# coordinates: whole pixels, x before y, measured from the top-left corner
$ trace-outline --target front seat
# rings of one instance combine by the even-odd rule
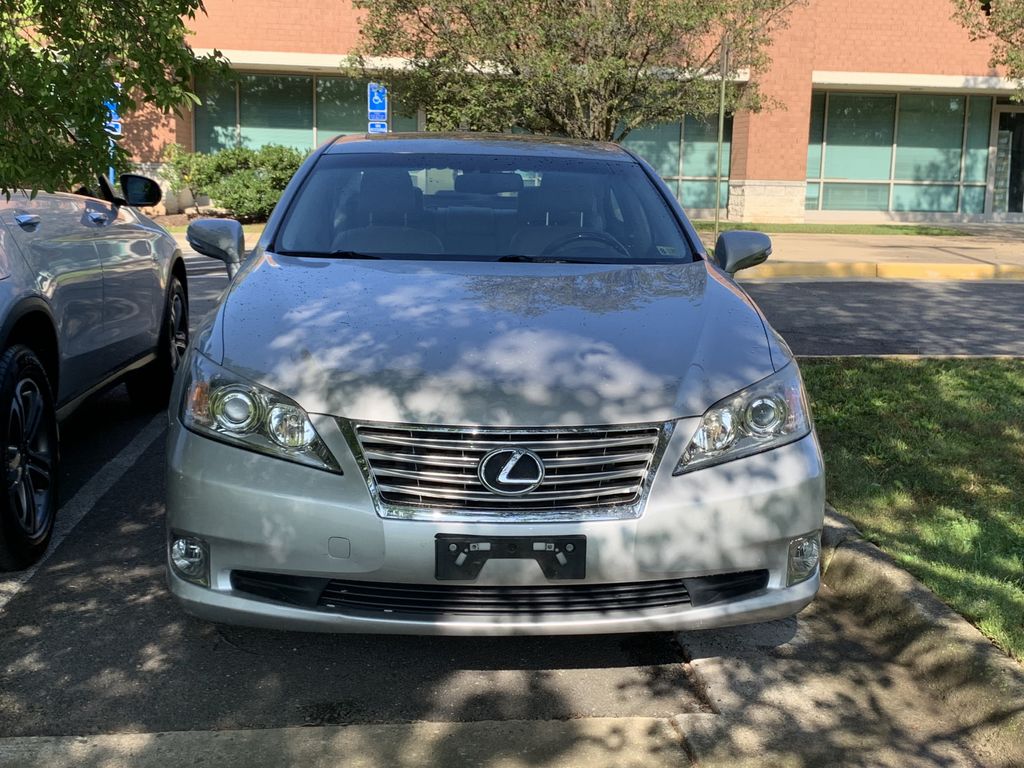
[[[421,223],[423,219],[421,197],[408,172],[391,168],[364,172],[356,201],[354,220],[362,225],[340,231],[334,239],[331,250],[376,253],[410,253],[439,254],[445,252],[440,239],[430,231],[409,225]]]
[[[542,254],[551,243],[579,232],[604,230],[604,221],[598,212],[596,197],[590,185],[583,180],[567,174],[561,174],[543,180],[540,188],[524,190],[520,195],[519,217],[520,227],[513,237],[510,246],[511,253],[535,256]]]

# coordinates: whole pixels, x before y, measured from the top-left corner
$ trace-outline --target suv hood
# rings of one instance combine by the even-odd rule
[[[650,422],[699,415],[723,397],[774,372],[764,323],[742,292],[701,263],[649,266],[393,261],[370,262],[282,257],[267,253],[255,258],[234,283],[217,317],[225,366],[294,399],[311,413],[325,413],[359,420],[458,425],[587,425]]]

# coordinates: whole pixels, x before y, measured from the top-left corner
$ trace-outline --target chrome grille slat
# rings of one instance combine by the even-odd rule
[[[373,432],[364,434],[361,430],[360,435],[363,445],[398,445],[404,448],[439,448],[470,451],[480,450],[485,452],[512,444],[516,446],[529,449],[541,454],[546,451],[563,451],[597,449],[605,449],[614,447],[643,445],[652,447],[657,441],[657,435],[628,438],[614,438],[603,440],[591,440],[575,439],[562,441],[556,446],[552,446],[550,442],[530,440],[533,435],[523,434],[523,439],[514,439],[518,433],[509,433],[510,439],[504,440],[481,440],[474,436],[453,447],[453,441],[440,439],[428,439],[400,436],[386,436]]]
[[[351,434],[361,456],[371,489],[380,504],[402,510],[435,510],[448,513],[454,518],[490,512],[518,518],[524,514],[539,520],[549,513],[552,519],[574,510],[592,515],[603,509],[626,510],[614,514],[636,514],[654,462],[670,429],[662,424],[615,427],[573,428],[467,428],[375,423],[353,425]],[[542,459],[547,473],[538,489],[521,496],[502,496],[491,492],[480,482],[477,471],[480,460],[492,450],[512,446],[531,449]]]
[[[524,501],[565,499],[570,500],[586,499],[625,494],[631,497],[639,490],[639,484],[626,487],[615,486],[585,491],[537,490],[529,494],[529,498],[523,497],[497,496],[486,490],[476,491],[453,489],[430,488],[429,495],[435,498],[485,502],[489,504],[499,503],[505,505],[522,506]],[[399,485],[383,482],[378,485],[382,492],[415,496],[426,495],[424,487],[413,485]]]
[[[366,459],[399,463],[422,464],[453,467],[470,467],[474,469],[485,452],[480,452],[479,456],[472,457],[458,456],[446,456],[435,454],[403,454],[372,450],[363,450]],[[592,456],[570,456],[568,457],[545,457],[545,467],[550,468],[584,466],[591,466],[595,462]],[[603,455],[601,458],[603,464],[635,462],[647,462],[650,458],[650,451]]]
[[[408,470],[383,467],[376,469],[377,477],[382,478],[393,478],[421,480],[446,484],[470,484],[484,488],[479,482],[475,472],[462,474],[445,472]],[[634,469],[625,469],[606,472],[555,474],[548,473],[546,485],[558,485],[577,484],[597,481],[636,478],[638,472]]]

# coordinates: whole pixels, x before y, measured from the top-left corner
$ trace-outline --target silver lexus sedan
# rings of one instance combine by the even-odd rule
[[[646,163],[621,146],[514,136],[395,134],[339,139],[318,149],[296,174],[248,260],[237,222],[195,221],[188,232],[193,248],[226,262],[234,280],[178,371],[170,411],[167,553],[169,586],[187,612],[213,621],[314,631],[443,634],[590,633],[707,628],[769,620],[794,614],[811,601],[819,586],[818,562],[824,503],[823,464],[798,366],[788,348],[731,275],[768,257],[771,242],[756,232],[725,232],[710,257],[670,191]]]

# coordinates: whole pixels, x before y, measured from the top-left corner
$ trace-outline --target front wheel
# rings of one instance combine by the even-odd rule
[[[136,405],[147,410],[166,409],[174,377],[189,344],[189,324],[187,296],[181,280],[177,276],[171,275],[156,360],[141,369],[130,374],[126,382],[129,396]]]
[[[5,488],[0,497],[0,571],[24,569],[40,559],[48,546],[52,534],[57,505],[57,482],[59,475],[59,458],[56,414],[50,385],[43,366],[33,351],[22,345],[14,345],[0,356],[0,445],[4,446]]]

